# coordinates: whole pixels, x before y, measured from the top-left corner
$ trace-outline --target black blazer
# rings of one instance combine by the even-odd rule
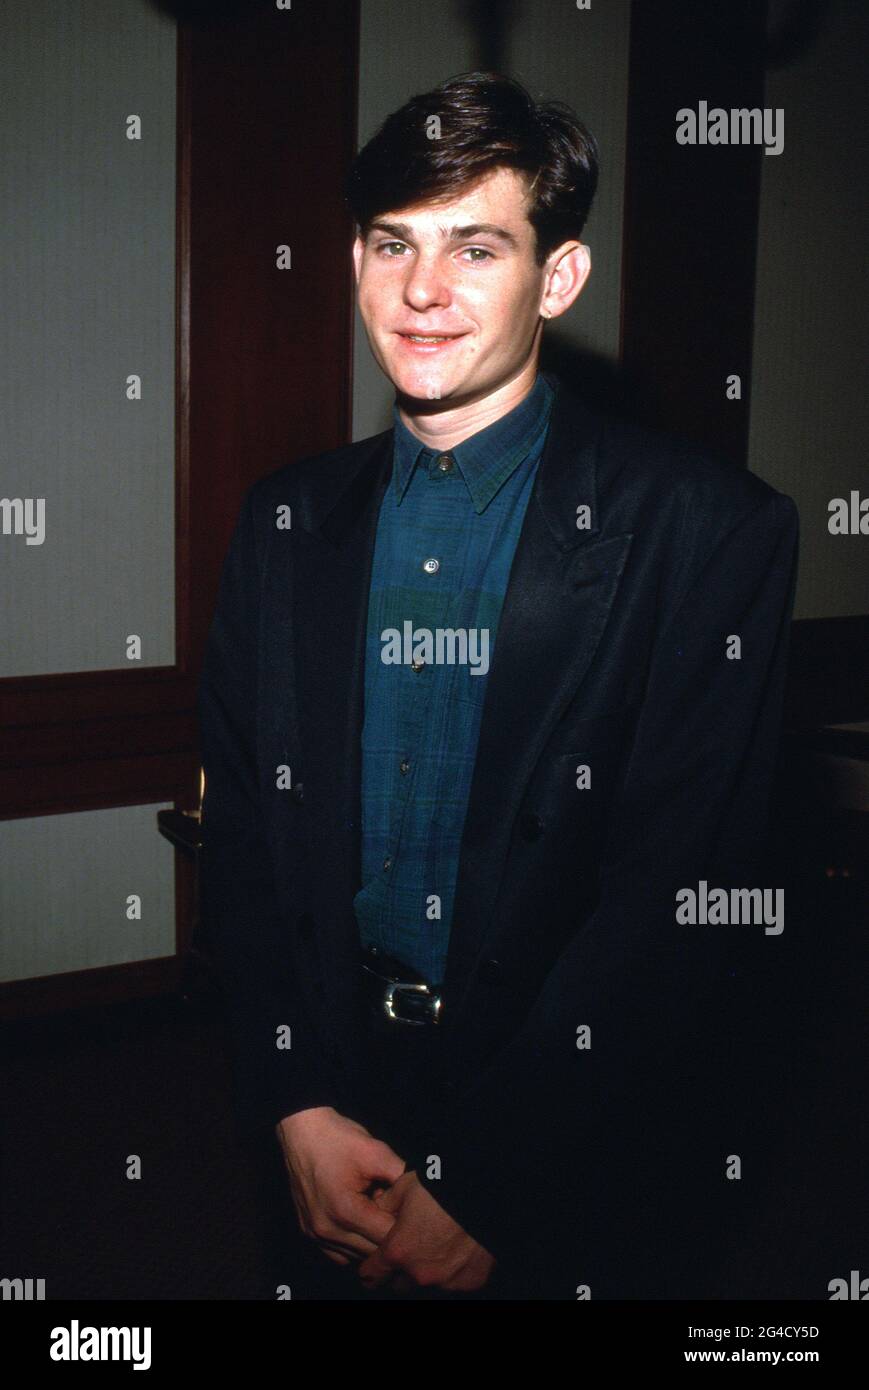
[[[445,983],[444,1064],[427,1128],[408,1163],[439,1155],[442,1176],[426,1180],[435,1196],[493,1255],[523,1297],[652,1296],[697,1294],[712,1265],[709,1239],[736,1218],[732,1156],[745,1162],[751,1147],[741,1085],[751,1067],[743,989],[769,962],[778,940],[760,925],[677,925],[675,893],[682,887],[764,887],[763,838],[778,737],[796,566],[798,523],[794,502],[752,474],[704,457],[667,437],[596,413],[552,376],[556,394],[551,425],[515,555],[492,662],[462,845]],[[232,1010],[239,1099],[250,1122],[267,1127],[293,1111],[324,1103],[362,1119],[358,932],[351,902],[360,884],[360,755],[368,588],[379,503],[391,472],[392,432],[283,467],[248,490],[227,557],[199,692],[205,782],[202,908]],[[590,767],[591,787],[577,790],[577,766]],[[292,790],[278,788],[280,768],[289,766]],[[290,1048],[275,1045],[281,1026],[290,1027]],[[740,638],[741,658],[727,657],[732,636]]]

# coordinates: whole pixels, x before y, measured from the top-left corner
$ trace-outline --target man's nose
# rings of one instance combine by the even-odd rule
[[[441,265],[436,257],[424,257],[420,255],[415,259],[405,282],[405,301],[416,310],[421,311],[433,305],[446,306],[451,302],[451,291],[448,280]]]

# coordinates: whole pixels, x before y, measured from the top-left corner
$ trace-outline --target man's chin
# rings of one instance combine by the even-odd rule
[[[415,392],[409,392],[396,385],[396,394],[401,404],[409,411],[415,415],[430,414],[436,414],[449,409],[454,409],[456,405],[461,404],[461,395],[437,396],[421,395]]]
[[[417,377],[408,377],[406,373],[399,373],[394,376],[387,373],[398,396],[404,405],[415,413],[434,413],[460,405],[473,396],[473,389],[464,383],[432,376],[422,380]]]

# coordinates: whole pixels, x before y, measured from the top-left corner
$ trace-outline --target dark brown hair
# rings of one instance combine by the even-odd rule
[[[354,159],[346,183],[346,198],[364,237],[374,219],[387,212],[416,203],[448,199],[498,167],[512,168],[526,175],[530,193],[529,219],[536,232],[536,258],[539,265],[562,241],[579,238],[591,207],[598,180],[598,150],[594,138],[567,104],[553,101],[538,104],[517,81],[494,73],[474,72],[453,78],[432,91],[415,96],[390,116]],[[440,137],[430,138],[432,116],[440,118]]]

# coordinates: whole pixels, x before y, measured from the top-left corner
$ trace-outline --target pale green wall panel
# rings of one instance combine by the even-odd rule
[[[175,954],[174,849],[157,831],[157,811],[165,808],[163,803],[0,822],[0,982],[171,956]],[[127,896],[140,896],[142,920],[128,920]]]
[[[869,49],[869,7],[854,0],[839,0],[831,6],[818,37],[806,53],[767,75],[765,105],[784,109],[784,151],[778,156],[763,156],[752,375],[749,468],[795,498],[801,515],[801,557],[795,616],[802,619],[854,615],[869,612],[869,536],[832,536],[828,529],[828,502],[858,488],[867,496],[869,317],[869,262],[866,249],[869,236],[869,121],[866,114],[866,54]]]
[[[142,637],[142,666],[174,663],[174,336],[176,27],[144,0],[30,0],[25,4],[4,4],[0,13],[0,426],[0,498],[45,499],[45,530],[42,544],[29,544],[0,517],[0,677],[126,667],[126,635]],[[142,400],[127,401],[125,379],[134,373],[142,377]],[[127,116],[142,118],[142,140],[126,139]]]

